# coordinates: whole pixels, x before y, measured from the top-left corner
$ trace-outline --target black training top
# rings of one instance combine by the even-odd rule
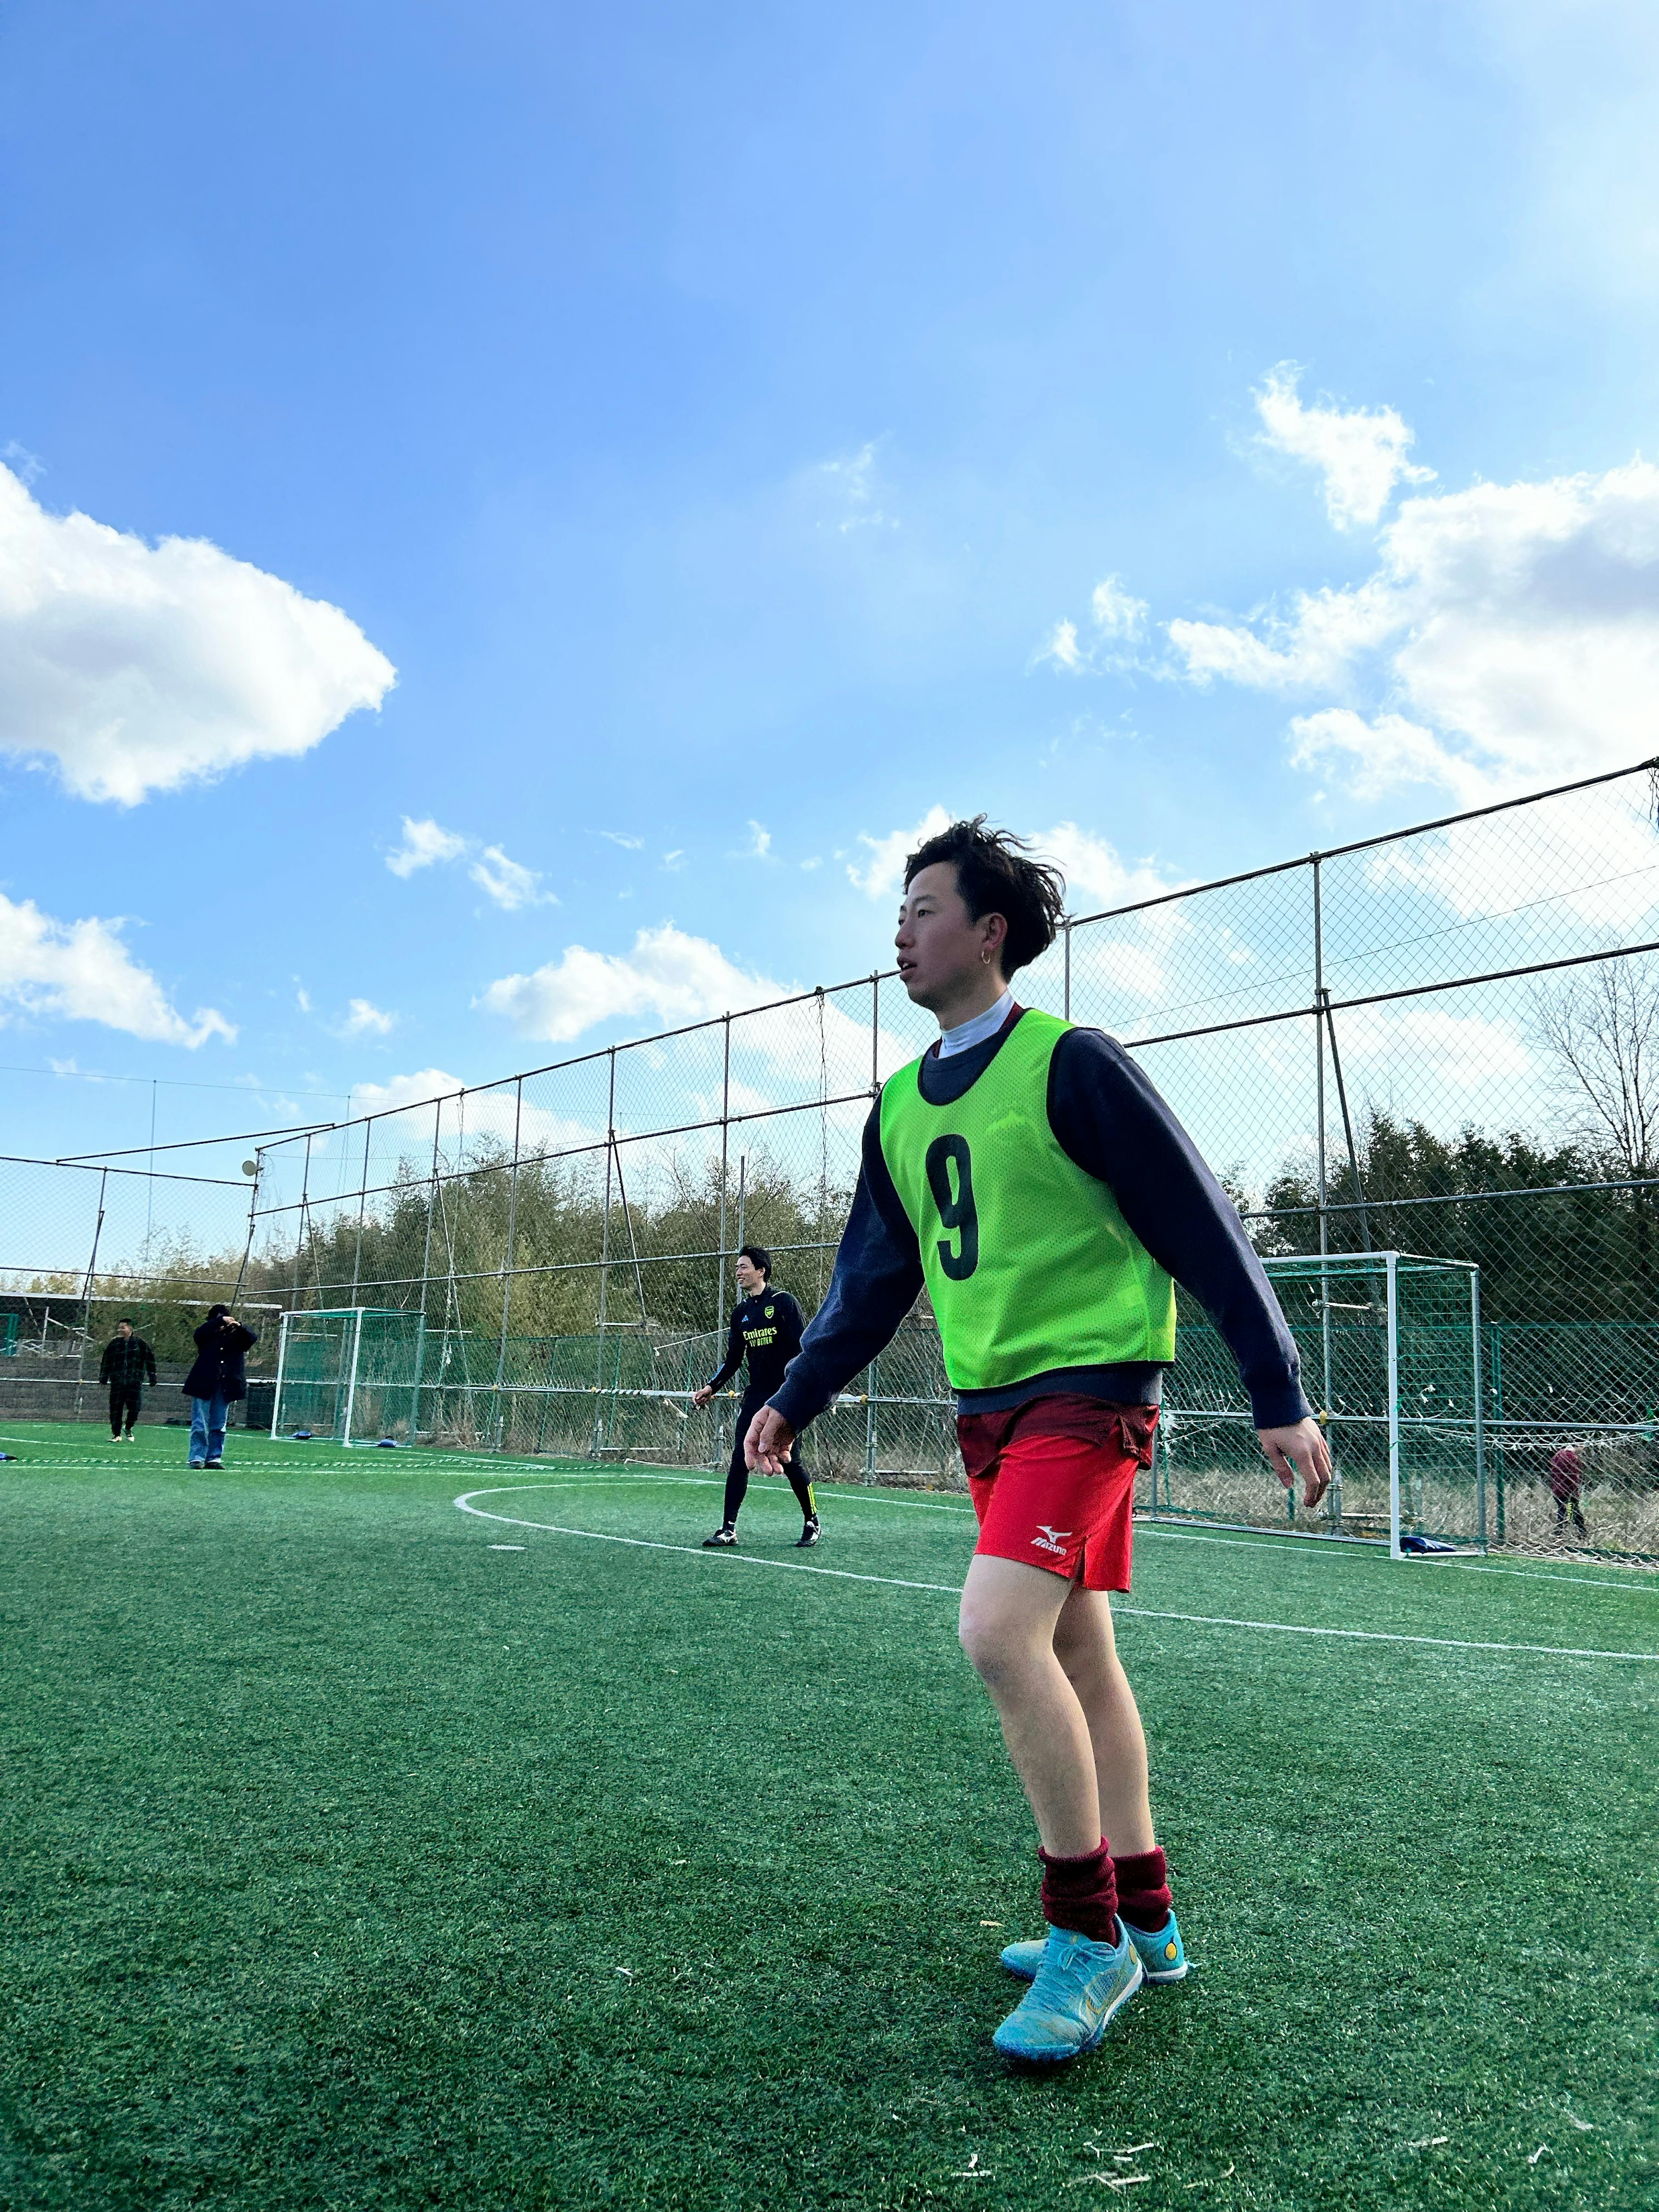
[[[744,1395],[770,1395],[781,1386],[787,1365],[799,1350],[803,1328],[801,1311],[791,1295],[768,1286],[759,1294],[744,1299],[732,1310],[726,1355],[720,1367],[709,1382],[709,1388],[719,1389],[736,1373],[746,1357],[749,1367]]]
[[[1236,1360],[1259,1427],[1289,1425],[1307,1415],[1297,1352],[1276,1298],[1238,1215],[1171,1111],[1133,1058],[1101,1030],[1075,1027],[1058,1040],[1050,1065],[1048,1103],[1050,1127],[1070,1160],[1109,1187],[1128,1225],[1157,1262],[1204,1306]],[[775,1407],[798,1433],[891,1339],[924,1285],[917,1236],[897,1197],[881,1149],[878,1100],[864,1132],[861,1170],[828,1292]],[[1162,1377],[1159,1367],[1138,1365],[1049,1370],[1004,1389],[958,1393],[958,1412],[991,1411],[1060,1391],[1133,1403],[1157,1402]],[[933,1050],[922,1059],[918,1083],[930,1104],[953,1103],[988,1067],[1020,1015],[1018,1007],[997,1035],[945,1060]]]

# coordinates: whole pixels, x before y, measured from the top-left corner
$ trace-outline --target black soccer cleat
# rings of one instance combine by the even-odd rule
[[[811,1548],[817,1546],[820,1538],[820,1523],[818,1516],[815,1514],[806,1519],[801,1537],[798,1540],[795,1548]]]
[[[703,1540],[702,1548],[726,1548],[734,1547],[737,1540],[734,1528],[728,1524],[724,1524],[718,1530]]]

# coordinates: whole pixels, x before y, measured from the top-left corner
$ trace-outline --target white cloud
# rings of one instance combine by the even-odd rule
[[[76,797],[134,805],[151,793],[213,778],[258,757],[302,755],[356,708],[378,707],[396,678],[392,665],[343,612],[201,539],[165,538],[155,545],[76,513],[61,518],[45,512],[18,473],[0,465],[0,749],[27,762],[54,761],[65,787]]]
[[[599,953],[576,945],[531,974],[503,977],[489,985],[478,1003],[510,1021],[520,1035],[555,1042],[569,1042],[600,1022],[621,1017],[647,1016],[664,1027],[688,1024],[786,995],[786,987],[738,969],[712,943],[666,924],[639,932],[630,956]]]
[[[1092,643],[1082,643],[1077,624],[1069,619],[1060,619],[1034,659],[1077,675],[1100,668],[1120,668],[1128,665],[1133,656],[1127,652],[1144,635],[1147,607],[1124,589],[1120,578],[1114,574],[1105,578],[1092,590],[1091,609],[1095,635]]]
[[[528,905],[559,903],[555,894],[541,888],[541,873],[510,859],[497,843],[478,848],[476,840],[444,829],[432,818],[417,819],[404,817],[402,845],[386,858],[387,869],[404,878],[428,866],[454,862],[472,856],[468,870],[469,878],[503,909],[513,912]]]
[[[642,848],[644,842],[642,837],[602,830],[599,834],[601,837],[626,850],[635,851]]]
[[[843,534],[863,527],[898,528],[897,520],[883,511],[876,474],[876,447],[871,441],[854,454],[821,464],[814,474],[830,492],[836,529]]]
[[[1334,771],[1357,799],[1376,799],[1404,784],[1443,787],[1461,805],[1478,805],[1486,793],[1486,779],[1478,769],[1449,753],[1431,731],[1396,714],[1383,714],[1369,721],[1352,708],[1339,707],[1291,719],[1291,765],[1310,769]]]
[[[469,841],[460,835],[444,830],[432,818],[416,819],[403,817],[403,845],[386,857],[386,866],[396,875],[405,879],[417,871],[437,863],[459,860],[469,850]]]
[[[760,859],[769,858],[772,842],[771,833],[757,822],[750,819],[747,825],[750,833],[750,840],[746,856]]]
[[[354,997],[349,1000],[348,1015],[339,1028],[338,1034],[348,1038],[368,1035],[383,1036],[388,1034],[395,1025],[397,1018],[379,1009],[365,998]]]
[[[1091,611],[1097,629],[1108,639],[1133,641],[1143,633],[1147,605],[1125,591],[1118,576],[1110,575],[1097,585],[1091,596]]]
[[[188,1021],[173,1007],[154,975],[134,961],[118,933],[121,925],[91,917],[64,924],[43,913],[32,901],[15,902],[0,894],[0,1020],[5,1006],[37,1018],[93,1021],[143,1040],[196,1048],[215,1034],[234,1042],[237,1030],[216,1011],[204,1007]]]
[[[494,1147],[511,1146],[516,1134],[522,1152],[563,1152],[605,1146],[605,1130],[520,1100],[512,1084],[468,1091],[462,1099],[463,1079],[433,1066],[380,1084],[359,1084],[350,1094],[359,1115],[404,1115],[404,1133],[410,1157],[427,1162],[433,1140],[434,1102],[442,1101],[439,1129],[441,1165],[453,1170],[463,1146],[483,1138]],[[397,1122],[376,1140],[377,1151],[399,1148]]]
[[[1433,480],[1434,471],[1407,459],[1415,435],[1394,408],[1345,410],[1331,404],[1304,405],[1297,392],[1301,371],[1294,363],[1282,363],[1272,372],[1255,397],[1264,445],[1315,467],[1322,473],[1328,517],[1338,529],[1376,523],[1398,482],[1423,483]]]
[[[1047,661],[1067,672],[1079,672],[1084,665],[1084,658],[1079,644],[1078,630],[1074,623],[1063,618],[1056,623],[1046,645],[1040,650],[1036,657],[1039,661]]]
[[[559,902],[554,894],[540,890],[540,873],[509,859],[498,845],[487,847],[468,871],[471,878],[501,908],[510,912],[528,905]]]
[[[873,901],[898,896],[902,889],[904,864],[908,854],[949,826],[953,817],[941,805],[934,805],[913,828],[897,830],[878,838],[860,833],[858,842],[866,848],[868,857],[862,866],[848,862],[846,873],[854,886]]]
[[[1337,690],[1355,720],[1333,720],[1328,708],[1294,725],[1297,756],[1328,770],[1350,758],[1370,794],[1406,781],[1438,783],[1469,803],[1621,765],[1653,750],[1653,701],[1659,693],[1659,467],[1639,459],[1606,471],[1409,499],[1382,536],[1380,568],[1357,587],[1301,595],[1287,617],[1250,627],[1172,622],[1168,633],[1190,677],[1201,683],[1219,677],[1257,689]],[[1372,739],[1360,738],[1356,699],[1370,708]]]
[[[1339,1012],[1335,1018],[1340,1053],[1348,1067],[1361,1072],[1375,1064],[1390,1073],[1408,1067],[1419,1079],[1431,1078],[1455,1091],[1471,1091],[1494,1079],[1519,1078],[1532,1073],[1533,1062],[1523,1037],[1512,1024],[1477,1015],[1462,1014],[1431,1005],[1404,1009],[1359,1008]]]
[[[299,1011],[307,1015],[313,1011],[313,1003],[307,990],[295,980],[296,983],[295,1002]]]

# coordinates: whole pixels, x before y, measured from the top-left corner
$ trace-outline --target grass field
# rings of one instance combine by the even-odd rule
[[[1390,1564],[1370,1552],[1146,1526],[1119,1634],[1152,1735],[1156,1797],[1195,1974],[1135,1998],[1097,2055],[1056,2075],[1009,2071],[988,2039],[1018,1994],[995,1951],[1038,1927],[1029,1821],[953,1627],[973,1522],[962,1499],[832,1489],[819,1552],[790,1551],[799,1519],[781,1484],[755,1486],[738,1555],[702,1553],[720,1493],[704,1480],[626,1470],[292,1446],[234,1433],[224,1472],[187,1475],[177,1430],[115,1450],[98,1428],[37,1428],[3,1434],[4,1822],[0,2200],[6,2208],[290,2207],[1079,2207],[1124,2196],[1139,2207],[1650,2207],[1659,2203],[1654,2027],[1659,1578],[1604,1569]]]

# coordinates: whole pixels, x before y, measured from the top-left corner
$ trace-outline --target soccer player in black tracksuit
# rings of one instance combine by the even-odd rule
[[[724,1548],[736,1545],[735,1525],[749,1483],[743,1443],[754,1416],[782,1384],[787,1368],[799,1349],[804,1324],[799,1306],[789,1293],[770,1288],[771,1255],[758,1245],[745,1245],[738,1255],[735,1272],[744,1300],[732,1310],[726,1356],[717,1373],[691,1397],[694,1407],[705,1407],[747,1358],[747,1377],[738,1413],[726,1487],[721,1528],[705,1540],[705,1548]],[[805,1516],[803,1532],[796,1548],[810,1548],[818,1541],[820,1528],[812,1487],[795,1445],[781,1466]]]
[[[145,1380],[154,1388],[157,1377],[154,1352],[147,1342],[135,1334],[131,1320],[124,1317],[118,1323],[118,1335],[106,1346],[100,1362],[100,1382],[110,1389],[109,1410],[112,1437],[118,1442],[122,1438],[124,1419],[126,1441],[131,1442],[133,1427],[142,1406],[142,1388]]]

